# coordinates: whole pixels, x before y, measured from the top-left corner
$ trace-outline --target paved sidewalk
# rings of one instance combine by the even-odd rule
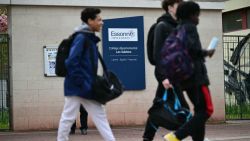
[[[215,124],[211,124],[207,125],[207,130],[206,137],[211,141],[250,141],[250,122],[241,122],[239,123]],[[39,132],[0,132],[0,141],[56,141],[56,131],[41,131]],[[113,128],[113,131],[117,140],[118,141],[142,141],[141,137],[143,133],[144,127],[125,127],[123,128]],[[88,131],[88,135],[81,135],[78,129],[76,133],[75,135],[70,135],[70,141],[103,141],[97,130],[93,129],[89,129]],[[170,131],[161,128],[157,133],[156,137],[154,141],[163,141],[162,137],[160,136]],[[192,141],[190,140],[192,139],[188,138],[183,141]]]

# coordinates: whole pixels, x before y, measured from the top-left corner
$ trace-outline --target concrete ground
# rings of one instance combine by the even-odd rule
[[[249,120],[248,122],[240,121],[242,122],[237,122],[222,124],[208,124],[206,130],[207,128],[206,137],[211,141],[250,141],[250,124]],[[0,132],[0,141],[56,141],[56,132],[55,130],[53,131],[45,131],[23,132]],[[116,138],[117,141],[142,141],[141,137],[143,133],[144,127],[117,127],[112,129]],[[78,129],[75,135],[70,135],[70,141],[101,141],[103,140],[100,135],[96,129],[89,129],[87,135],[81,135],[79,130]],[[161,128],[157,133],[157,134],[154,141],[163,141],[162,135],[169,132],[169,131],[166,130]],[[191,141],[191,138],[188,138],[183,141]]]

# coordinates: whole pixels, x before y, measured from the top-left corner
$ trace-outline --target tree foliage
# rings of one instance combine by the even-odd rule
[[[7,9],[5,8],[0,7],[0,33],[2,33],[3,31],[3,33],[7,32],[8,28],[7,15]]]

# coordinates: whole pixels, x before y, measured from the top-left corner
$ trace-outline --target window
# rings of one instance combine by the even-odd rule
[[[250,28],[250,7],[247,11],[247,28]]]
[[[223,32],[225,32],[237,30],[242,29],[242,20],[241,11],[232,11],[234,12],[224,13],[223,14]]]
[[[222,17],[223,23],[223,32],[228,32],[237,30],[246,29],[250,29],[250,7],[246,8],[244,8],[234,11],[227,12],[223,13]]]

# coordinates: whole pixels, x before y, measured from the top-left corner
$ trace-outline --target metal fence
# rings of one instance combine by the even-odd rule
[[[225,84],[226,118],[227,120],[234,119],[240,119],[238,120],[246,119],[250,119],[250,40],[245,37],[247,36],[224,36],[223,38],[224,60],[224,75],[225,75],[224,79]],[[243,38],[244,40],[246,42],[243,42]]]
[[[0,34],[0,130],[3,129],[9,129],[10,125],[10,92],[9,83],[10,85],[9,73],[9,41],[8,34]]]

